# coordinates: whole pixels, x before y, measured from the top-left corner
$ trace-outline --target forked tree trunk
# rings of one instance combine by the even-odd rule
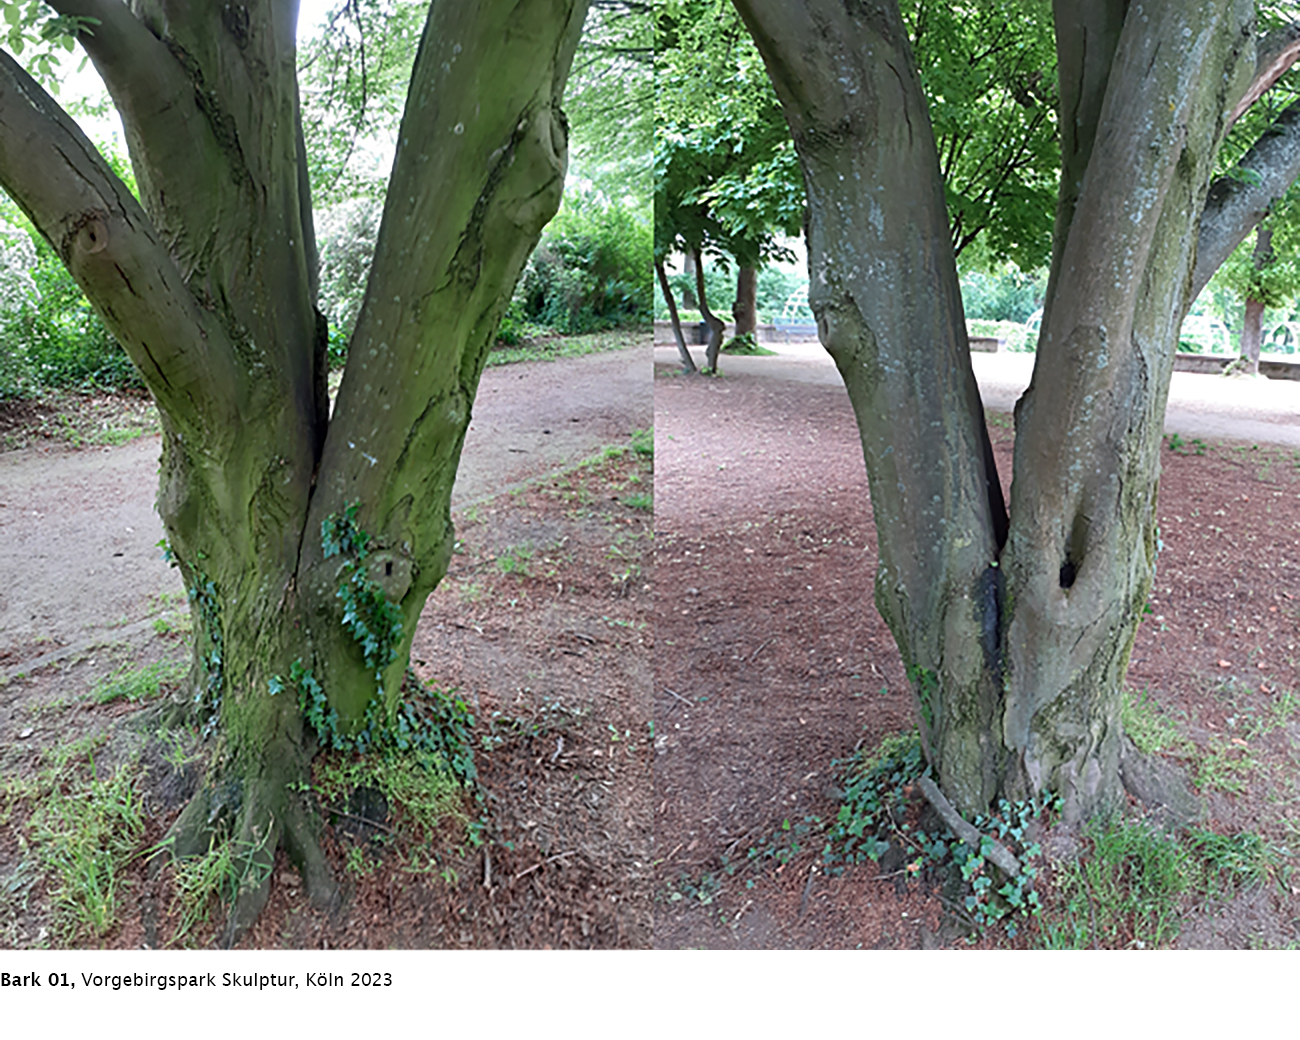
[[[837,363],[858,418],[879,540],[876,604],[895,635],[913,687],[925,748],[946,796],[964,812],[983,811],[998,794],[1020,799],[1045,789],[1062,794],[1071,819],[1103,812],[1119,800],[1120,691],[1155,560],[1153,518],[1162,422],[1177,332],[1188,301],[1190,252],[1223,122],[1253,63],[1251,5],[1057,1],[1055,8],[1061,73],[1063,170],[1052,270],[1033,382],[1019,404],[1010,515],[1004,510],[970,359],[939,169],[920,85],[898,7],[889,0],[736,0],[770,72],[800,155],[809,201],[810,300],[823,342]]]
[[[700,311],[708,330],[708,337],[705,350],[705,361],[704,372],[716,374],[718,366],[718,358],[725,330],[725,323],[710,310],[707,299],[702,258],[699,250],[694,250],[692,254],[695,272],[697,300]]]
[[[757,334],[757,269],[753,267],[741,266],[738,271],[736,298],[732,309],[736,337],[749,334]]]
[[[693,375],[697,370],[686,343],[680,320],[678,309],[669,283],[664,265],[661,261],[656,260],[654,266],[670,315],[671,323],[683,371]]]
[[[489,346],[523,264],[559,203],[565,171],[566,127],[558,103],[587,6],[584,0],[494,0],[473,4],[433,3],[418,52],[371,275],[332,420],[326,395],[326,323],[316,309],[317,265],[296,82],[294,2],[194,5],[175,0],[54,0],[58,11],[99,19],[83,42],[122,114],[143,209],[66,116],[7,55],[0,55],[0,179],[55,248],[141,371],[160,408],[164,437],[158,506],[196,618],[193,695],[218,734],[206,783],[173,829],[177,853],[198,853],[223,840],[265,868],[282,845],[300,867],[313,900],[328,903],[336,888],[318,842],[319,823],[302,794],[317,739],[305,726],[292,676],[322,691],[342,738],[392,718],[420,610],[446,569],[452,543],[450,496],[474,394]],[[240,894],[231,935],[257,916],[269,890],[266,882]]]

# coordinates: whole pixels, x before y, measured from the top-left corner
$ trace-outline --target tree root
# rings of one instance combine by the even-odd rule
[[[1007,848],[995,839],[982,834],[962,817],[933,781],[927,777],[921,777],[918,783],[922,792],[952,832],[973,849],[981,849],[988,842],[987,858],[1010,877],[1018,876],[1022,870],[1020,862]]]
[[[220,944],[231,949],[255,923],[269,900],[276,849],[283,847],[300,875],[311,905],[321,912],[334,912],[340,903],[340,889],[320,842],[320,822],[302,796],[285,784],[282,777],[263,777],[244,782],[234,779],[205,785],[177,819],[168,838],[173,855],[179,859],[201,857],[225,842],[231,845],[233,871],[224,899],[233,894]]]

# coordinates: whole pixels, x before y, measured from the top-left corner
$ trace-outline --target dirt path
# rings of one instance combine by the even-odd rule
[[[154,511],[160,438],[152,435],[122,446],[80,450],[33,448],[0,454],[0,683],[111,638],[120,639],[149,626],[161,610],[182,603],[184,591],[178,574],[163,561],[157,545],[164,532]],[[532,362],[488,369],[483,376],[453,495],[453,507],[461,508],[584,457],[611,443],[624,442],[633,430],[649,428],[653,420],[650,336],[633,349],[549,362]]]
[[[1213,438],[1300,447],[1300,382],[1257,378],[1227,378],[1216,375],[1177,372],[1173,374],[1164,430],[1188,438]],[[818,343],[796,343],[776,347],[777,355],[758,357],[723,357],[722,373],[779,379],[838,387],[843,385],[830,357]],[[1032,354],[1002,352],[995,354],[972,354],[972,361],[985,406],[1008,413],[1031,380],[1034,358]],[[676,348],[659,346],[655,352],[655,365],[676,367]]]

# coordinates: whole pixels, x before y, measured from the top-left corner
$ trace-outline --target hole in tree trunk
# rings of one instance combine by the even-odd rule
[[[385,576],[391,576],[393,567],[392,561],[387,561],[385,564]]]
[[[1074,563],[1067,559],[1060,569],[1059,580],[1061,588],[1067,589],[1071,588],[1075,581],[1076,573],[1076,567]]]

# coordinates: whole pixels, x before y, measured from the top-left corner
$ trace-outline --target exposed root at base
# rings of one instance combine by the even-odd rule
[[[176,860],[202,857],[224,844],[230,844],[233,874],[225,879],[228,914],[220,945],[231,949],[254,924],[269,900],[275,853],[282,846],[298,871],[312,907],[332,914],[340,905],[340,888],[320,843],[320,823],[300,796],[285,787],[283,780],[263,779],[247,787],[234,780],[206,786],[192,800],[173,825],[167,841]]]

